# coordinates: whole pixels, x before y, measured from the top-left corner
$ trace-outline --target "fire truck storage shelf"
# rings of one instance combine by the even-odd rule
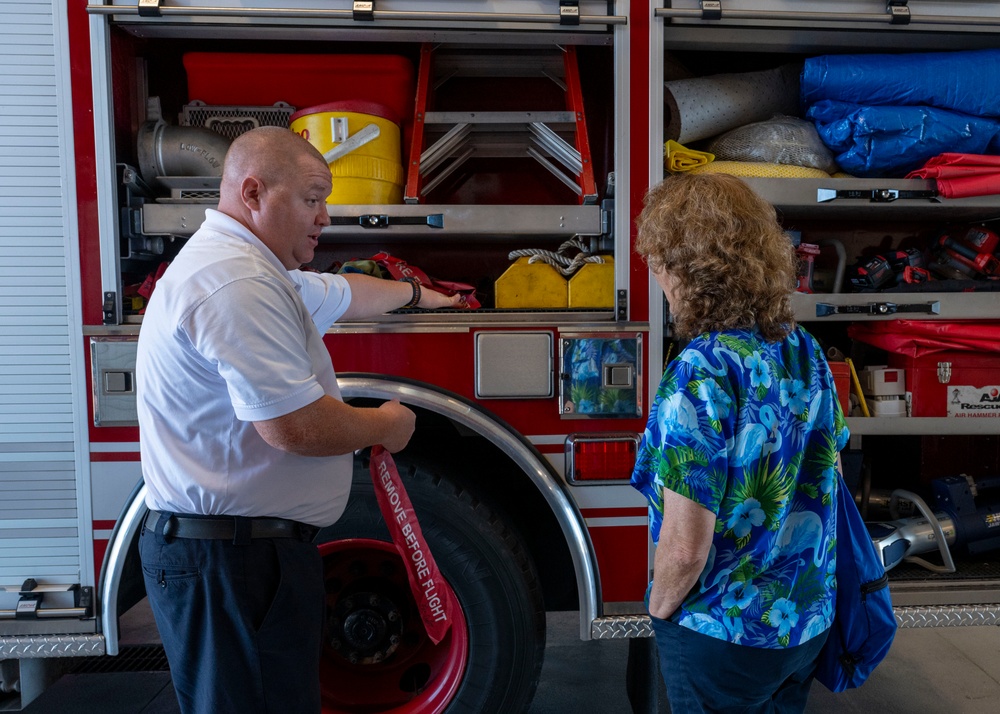
[[[409,238],[437,241],[470,237],[521,240],[525,237],[544,237],[601,236],[605,229],[607,217],[601,206],[543,206],[521,205],[514,206],[464,205],[328,205],[328,211],[338,222],[324,229],[322,240],[339,240],[350,238],[377,243],[386,239]],[[148,202],[141,209],[143,234],[188,237],[199,227],[205,208],[212,205]],[[405,222],[394,222],[394,218],[406,218]],[[429,218],[427,222],[414,222],[421,218]]]

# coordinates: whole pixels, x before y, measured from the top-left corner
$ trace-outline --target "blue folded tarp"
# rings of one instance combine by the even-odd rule
[[[801,97],[804,108],[822,100],[834,100],[866,105],[924,105],[952,110],[975,116],[1000,117],[1000,48],[957,52],[853,55],[828,55],[807,59],[804,64],[801,80]]]
[[[806,112],[807,118],[812,119],[820,136],[836,157],[836,161],[843,171],[858,177],[885,178],[900,177],[924,165],[927,160],[944,152],[983,154],[1000,154],[1000,121],[931,107],[889,106],[861,106],[857,104],[825,100],[812,105]]]
[[[800,85],[801,98],[805,117],[812,119],[823,142],[833,151],[842,170],[859,177],[899,177],[922,166],[930,158],[944,152],[987,154],[1000,153],[1000,49],[955,52],[821,56],[805,60]]]

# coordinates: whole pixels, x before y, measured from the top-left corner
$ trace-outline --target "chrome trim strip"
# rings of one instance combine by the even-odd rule
[[[592,635],[592,623],[597,617],[599,605],[599,591],[596,557],[582,517],[568,493],[568,487],[559,479],[546,461],[538,459],[526,441],[515,434],[499,427],[498,423],[471,404],[422,386],[392,381],[387,378],[346,376],[338,380],[344,398],[359,397],[394,399],[444,415],[484,437],[511,458],[534,483],[552,510],[568,543],[576,574],[581,622],[580,637],[588,641]]]
[[[100,612],[102,628],[106,645],[106,655],[117,655],[119,651],[119,624],[117,614],[118,596],[125,559],[129,546],[139,529],[147,510],[145,503],[146,487],[144,483],[137,488],[124,514],[119,520],[108,546],[108,552],[106,558],[107,567],[100,585]]]

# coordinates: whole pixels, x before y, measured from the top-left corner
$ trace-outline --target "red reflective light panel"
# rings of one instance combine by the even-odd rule
[[[630,439],[611,441],[577,441],[573,444],[574,458],[573,480],[629,480],[636,461],[636,442]]]

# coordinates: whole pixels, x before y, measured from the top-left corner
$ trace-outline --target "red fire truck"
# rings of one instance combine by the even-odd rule
[[[415,438],[396,460],[440,569],[456,592],[462,615],[445,640],[434,646],[420,627],[406,580],[376,506],[365,453],[357,455],[355,484],[345,515],[318,535],[326,569],[329,617],[322,665],[326,711],[523,711],[539,682],[547,611],[579,610],[581,639],[632,638],[636,669],[650,673],[649,629],[642,602],[651,563],[644,502],[627,484],[648,405],[671,347],[667,309],[630,245],[643,192],[664,175],[665,83],[681,63],[688,77],[768,69],[821,52],[994,47],[996,39],[978,28],[1000,25],[996,10],[962,8],[958,19],[938,2],[819,1],[436,0],[431,2],[319,0],[26,0],[2,8],[0,143],[0,306],[0,495],[0,698],[18,689],[25,704],[46,684],[56,658],[119,654],[119,617],[145,597],[135,543],[145,511],[135,410],[135,348],[145,302],[158,276],[217,199],[221,162],[230,140],[255,125],[291,126],[326,151],[340,149],[327,229],[311,269],[414,270],[474,289],[479,308],[440,312],[398,311],[371,322],[341,322],[325,336],[346,399],[361,405],[397,398],[418,413]],[[839,235],[852,250],[887,235],[894,244],[926,224],[990,217],[991,200],[926,203],[866,200],[860,193],[817,203],[821,179],[747,178],[811,244]],[[996,621],[995,579],[968,572],[929,584],[916,577],[893,581],[901,623]],[[891,426],[850,419],[866,458],[928,436],[948,433],[976,445],[992,427],[927,416]],[[800,320],[831,314],[828,340],[838,344],[871,295],[797,294]],[[994,303],[979,295],[934,295],[941,308],[927,319],[995,317]],[[846,181],[862,191],[910,189],[922,181]],[[648,707],[647,678],[638,677],[636,708]],[[889,469],[880,485],[903,488],[909,480]]]

